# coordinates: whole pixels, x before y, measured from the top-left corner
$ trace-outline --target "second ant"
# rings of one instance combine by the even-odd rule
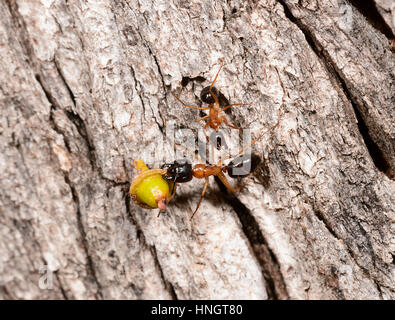
[[[200,99],[209,106],[205,107],[200,107],[187,104],[184,102],[172,91],[173,96],[185,107],[198,110],[208,110],[210,113],[194,121],[196,122],[203,121],[207,120],[207,121],[203,128],[205,131],[209,126],[217,132],[218,132],[220,125],[223,123],[229,127],[235,129],[241,129],[240,127],[230,124],[227,119],[222,113],[226,110],[234,106],[243,106],[252,104],[250,103],[240,103],[230,104],[225,106],[221,106],[219,99],[220,94],[218,90],[214,86],[214,85],[218,77],[218,75],[224,64],[224,60],[222,59],[221,65],[213,81],[210,86],[205,87],[201,92]]]

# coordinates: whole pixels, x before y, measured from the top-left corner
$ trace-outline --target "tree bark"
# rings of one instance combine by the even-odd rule
[[[2,111],[0,133],[0,299],[395,299],[394,267],[395,169],[395,62],[390,33],[385,34],[365,17],[363,11],[346,1],[287,0],[271,1],[162,1],[158,0],[104,1],[55,1],[0,0],[0,106]],[[252,147],[264,161],[254,174],[245,179],[242,192],[232,195],[212,177],[205,199],[193,220],[188,220],[199,198],[203,184],[200,180],[180,185],[166,213],[157,218],[155,212],[135,206],[128,194],[130,183],[136,175],[132,160],[141,158],[157,169],[166,154],[168,124],[174,122],[178,128],[202,129],[202,122],[194,122],[200,112],[183,107],[169,91],[175,90],[182,100],[198,106],[200,90],[211,83],[223,56],[225,64],[215,85],[231,102],[253,102],[248,106],[232,108],[228,120],[241,127],[254,129],[255,134],[275,123],[280,109],[281,123]]]

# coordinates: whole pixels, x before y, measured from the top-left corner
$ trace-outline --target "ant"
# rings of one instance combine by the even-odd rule
[[[229,104],[221,108],[220,100],[222,94],[214,87],[216,81],[219,73],[224,65],[224,59],[222,59],[221,65],[211,85],[206,87],[202,89],[200,99],[209,106],[205,107],[200,107],[186,104],[172,91],[173,96],[184,106],[192,109],[203,110],[209,110],[209,114],[195,120],[195,122],[203,121],[208,120],[202,129],[206,130],[209,126],[217,132],[223,121],[228,127],[235,129],[241,129],[240,127],[230,124],[225,116],[220,114],[233,106],[242,106],[249,105],[252,103],[245,104],[241,103]],[[221,99],[223,101],[225,99]]]
[[[232,187],[224,174],[227,173],[232,178],[242,178],[247,176],[251,172],[255,171],[261,160],[257,155],[253,154],[252,155],[245,157],[239,155],[235,158],[227,165],[222,165],[221,161],[217,164],[211,165],[197,164],[192,167],[192,164],[185,160],[177,160],[172,163],[163,164],[161,168],[167,172],[161,176],[166,180],[173,182],[173,186],[175,187],[176,183],[183,183],[191,181],[193,177],[199,179],[205,179],[205,183],[199,200],[195,210],[190,218],[191,221],[195,214],[198,210],[205,194],[209,181],[210,176],[217,176],[227,189],[233,193],[240,191],[241,187],[237,188]]]
[[[197,164],[192,167],[191,163],[185,160],[177,160],[172,163],[166,163],[160,168],[167,171],[161,176],[168,181],[173,182],[173,186],[170,193],[172,194],[177,183],[183,183],[191,181],[194,177],[198,179],[205,179],[205,183],[199,200],[197,206],[190,219],[191,220],[197,211],[203,199],[208,186],[210,176],[217,176],[227,189],[233,193],[237,193],[242,188],[235,188],[231,186],[225,175],[226,172],[231,178],[242,178],[248,175],[256,169],[260,162],[260,158],[253,154],[248,157],[241,156],[246,150],[262,138],[264,134],[274,129],[279,125],[281,118],[281,109],[279,109],[277,122],[267,130],[263,132],[248,145],[241,150],[228,165],[223,165],[221,159],[218,164]]]

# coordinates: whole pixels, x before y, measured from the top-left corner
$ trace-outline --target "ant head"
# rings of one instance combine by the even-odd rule
[[[245,155],[242,155],[237,157],[230,162],[226,167],[229,176],[233,178],[241,178],[245,177],[252,172],[254,172],[257,168],[261,161],[260,157],[258,155],[254,154],[249,154]]]
[[[166,172],[163,176],[164,179],[170,181],[177,183],[181,183],[190,181],[193,177],[192,172],[192,167],[191,163],[190,163],[184,159],[180,160],[177,160],[172,163],[169,163],[162,165],[161,169],[165,169],[167,171]]]
[[[215,102],[210,92],[210,86],[206,86],[208,87],[203,88],[201,92],[200,98],[203,102],[208,104],[212,104]],[[214,87],[212,87],[211,91],[217,98],[219,94],[217,89]]]

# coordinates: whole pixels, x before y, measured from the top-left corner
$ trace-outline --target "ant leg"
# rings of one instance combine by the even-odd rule
[[[224,58],[222,58],[221,65],[211,85],[210,86],[209,91],[211,95],[215,102],[215,105],[219,106],[219,101],[215,94],[212,92],[212,88],[213,88],[219,74],[219,73],[221,70],[224,64]]]
[[[171,190],[169,194],[169,197],[171,197],[175,194],[176,188],[176,183],[175,181],[177,180],[178,176],[177,174],[174,179],[173,183],[171,187]]]
[[[190,218],[191,221],[193,217],[197,211],[202,201],[206,191],[209,181],[209,177],[206,177],[206,179],[199,201],[195,210]]]
[[[206,129],[207,129],[210,123],[208,121],[204,126],[203,128],[205,136],[206,136],[207,144],[209,141],[209,139],[206,133]],[[209,118],[210,116],[211,115],[206,115],[206,116],[196,119],[195,122],[197,122],[205,120]]]
[[[225,173],[220,172],[217,176],[225,186],[227,189],[233,193],[235,193],[239,192],[242,188],[242,187],[235,188],[231,186],[226,177],[224,174]]]
[[[229,127],[235,129],[241,129],[240,127],[229,124],[229,123],[226,117],[224,116],[223,116],[221,117],[220,118],[222,123],[222,121]]]
[[[221,111],[224,111],[231,107],[236,106],[245,106],[253,104],[251,103],[246,104],[240,103],[235,103],[237,104],[232,104],[221,108]],[[241,129],[240,127],[229,124],[229,123],[224,115],[220,118],[222,123],[222,120],[227,126],[232,128],[235,129]]]
[[[263,132],[256,138],[252,140],[250,144],[240,150],[237,154],[237,155],[227,158],[229,159],[235,157],[236,157],[242,154],[249,148],[254,144],[260,140],[265,134],[276,128],[279,124],[281,120],[281,107],[278,111],[278,119],[276,123],[268,129]]]
[[[206,137],[207,142],[209,142],[209,139],[206,133],[206,129],[207,129],[210,123],[211,122],[207,122],[204,126],[203,128],[204,132],[204,133]],[[197,122],[205,120],[209,118],[210,116],[211,115],[207,115],[205,116],[195,120],[195,122]]]
[[[204,134],[206,138],[207,143],[209,143],[210,140],[208,136],[207,135],[206,131],[210,124],[210,122],[207,122],[204,126],[203,128]]]
[[[195,122],[199,122],[200,121],[205,120],[210,117],[210,115],[206,115],[206,116],[196,119]]]
[[[253,104],[251,103],[245,103],[247,104],[241,103],[235,103],[237,104],[233,104],[226,106],[222,108],[221,107],[221,111],[224,111],[230,108],[230,107],[237,106],[247,106]]]
[[[172,90],[171,92],[176,99],[182,104],[183,104],[184,107],[186,107],[199,110],[207,110],[211,108],[207,107],[199,107],[191,105],[188,105],[181,100]]]
[[[224,58],[222,58],[221,65],[218,71],[217,72],[217,73],[211,85],[210,86],[210,93],[211,91],[211,90],[213,87],[216,81],[220,71],[222,68],[224,64]]]

